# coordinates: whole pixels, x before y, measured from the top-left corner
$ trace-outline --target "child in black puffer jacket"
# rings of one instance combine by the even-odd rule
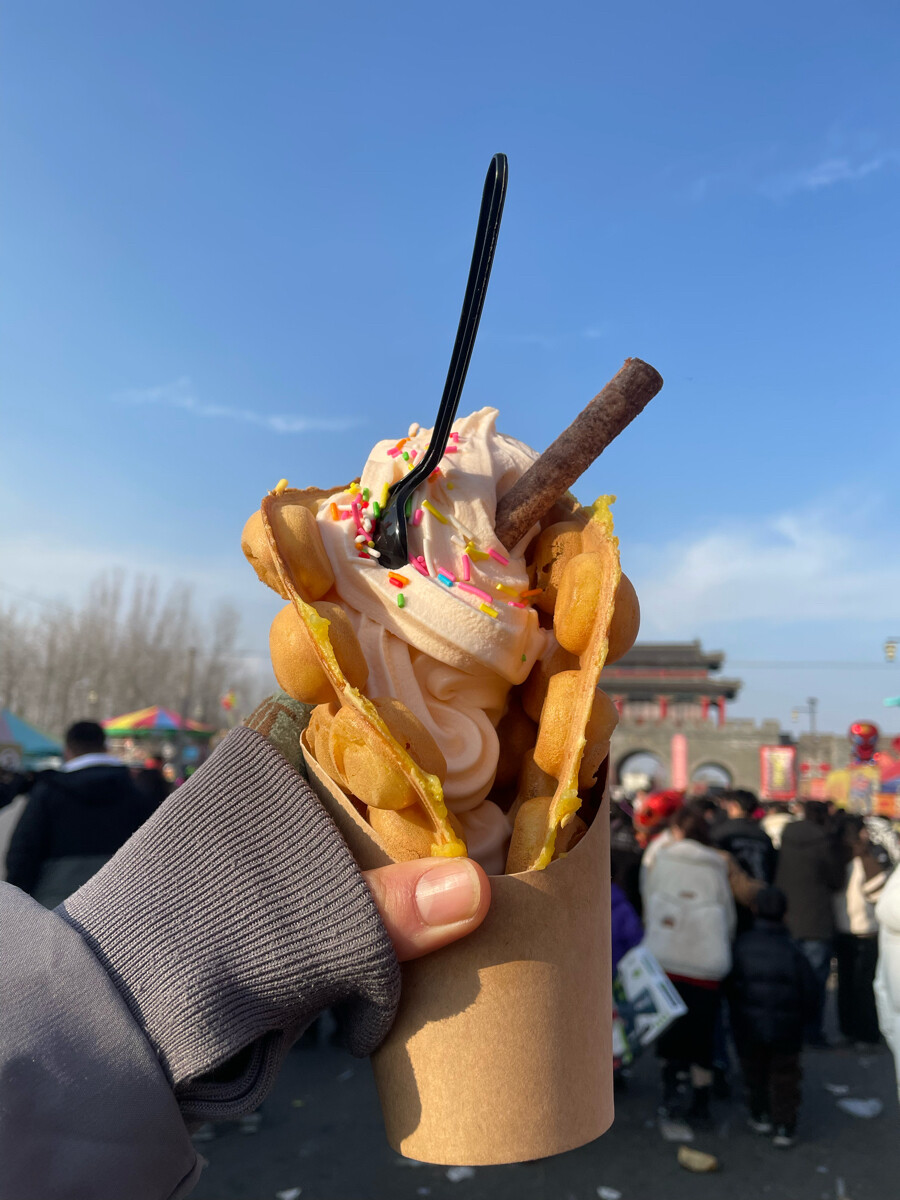
[[[782,1148],[793,1145],[800,1098],[800,1056],[804,1026],[817,1009],[817,983],[807,960],[789,934],[783,920],[788,905],[783,891],[769,886],[758,893],[754,907],[756,919],[751,929],[739,935],[734,946],[732,974],[727,982],[733,1032],[747,1088],[751,1128],[760,1133],[774,1133],[774,1144]]]

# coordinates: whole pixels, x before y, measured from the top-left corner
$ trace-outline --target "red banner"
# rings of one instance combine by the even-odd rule
[[[797,792],[796,781],[796,746],[760,746],[760,798],[769,801],[787,801],[795,798]]]

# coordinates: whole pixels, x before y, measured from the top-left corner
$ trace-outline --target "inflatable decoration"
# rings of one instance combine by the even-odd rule
[[[845,810],[867,816],[877,815],[896,820],[900,818],[900,758],[895,756],[900,749],[896,738],[891,743],[892,753],[878,750],[879,728],[873,722],[859,721],[852,724],[847,732],[851,750],[851,761],[846,767],[828,772],[823,795]]]

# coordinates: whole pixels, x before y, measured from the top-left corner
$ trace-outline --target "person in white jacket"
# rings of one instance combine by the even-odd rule
[[[835,953],[838,971],[838,1019],[842,1037],[863,1047],[874,1045],[881,1040],[874,991],[878,954],[878,922],[875,906],[891,873],[891,860],[885,847],[871,841],[864,817],[848,814],[844,819],[842,834],[844,849],[848,859],[845,869],[845,888],[834,895],[835,934]]]
[[[780,802],[772,802],[767,806],[767,810],[760,823],[763,829],[769,837],[776,851],[780,848],[781,840],[785,827],[799,819],[799,815],[791,810],[788,805]]]
[[[891,875],[877,903],[875,912],[879,927],[878,933],[879,953],[874,988],[881,1031],[893,1054],[898,1081],[898,1094],[900,1094],[900,871],[895,870]]]
[[[720,1000],[720,988],[731,967],[731,944],[735,933],[736,915],[726,860],[710,843],[709,825],[699,812],[687,806],[673,817],[670,840],[658,849],[651,869],[643,874],[642,885],[646,945],[674,983],[688,1011],[662,1034],[656,1044],[658,1056],[663,1059],[661,1116],[670,1115],[676,1103],[678,1074],[689,1066],[693,1092],[687,1118],[701,1121],[709,1117],[716,1018]]]

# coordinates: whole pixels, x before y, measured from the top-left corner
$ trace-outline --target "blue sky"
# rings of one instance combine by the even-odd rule
[[[897,366],[900,168],[900,15],[890,3],[509,4],[79,3],[20,1],[6,5],[2,94],[4,332],[0,558],[5,585],[36,596],[78,596],[95,571],[115,565],[193,581],[205,602],[228,596],[242,608],[247,652],[264,654],[268,621],[277,608],[245,568],[237,543],[244,519],[275,480],[336,485],[358,473],[370,445],[434,414],[456,328],[484,172],[495,150],[509,155],[511,179],[493,277],[461,409],[497,404],[505,430],[543,448],[631,354],[650,360],[666,378],[664,391],[575,488],[583,499],[615,491],[624,562],[643,596],[644,638],[699,638],[734,661],[865,661],[867,669],[733,667],[747,682],[735,715],[789,719],[792,706],[818,695],[825,729],[865,717],[898,727],[881,698],[900,693],[900,668],[879,667],[884,636],[900,633],[897,539]]]

